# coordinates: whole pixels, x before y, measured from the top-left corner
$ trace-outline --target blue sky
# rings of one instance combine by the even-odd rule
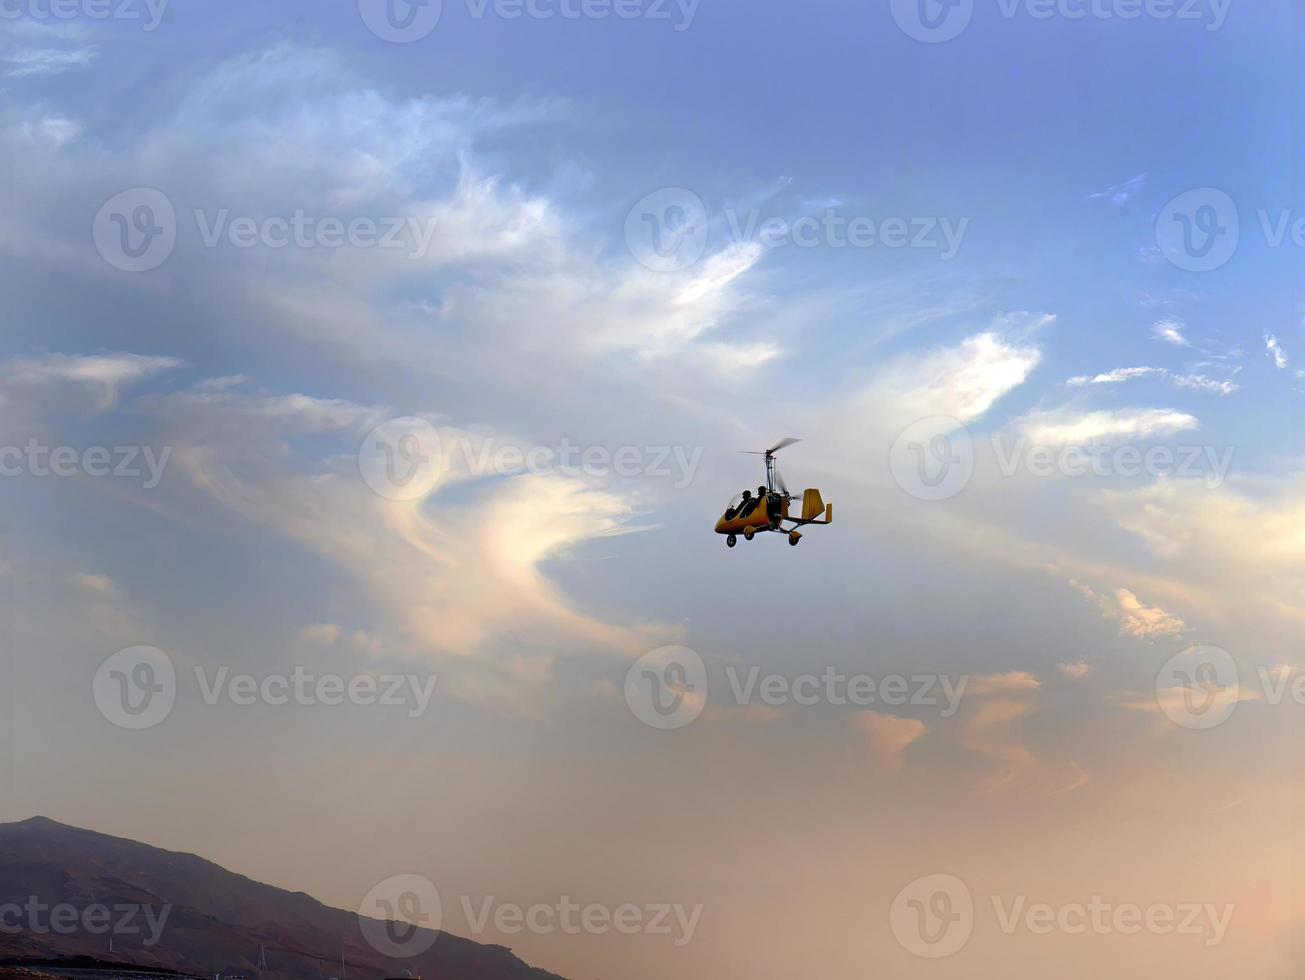
[[[1247,692],[1260,671],[1296,677],[1304,599],[1299,402],[1305,395],[1297,118],[1300,24],[1288,4],[1185,7],[1190,19],[1033,16],[1034,6],[975,2],[964,30],[938,44],[908,35],[911,4],[669,3],[665,19],[514,18],[448,0],[428,37],[390,44],[371,33],[356,3],[170,5],[157,28],[81,15],[56,25],[25,1],[0,23],[1,446],[169,448],[161,481],[17,472],[1,479],[0,591],[12,632],[0,818],[47,815],[206,854],[238,870],[351,908],[385,874],[423,873],[453,895],[703,903],[704,933],[682,948],[653,937],[483,936],[567,976],[791,976],[819,961],[824,976],[1042,974],[1046,947],[981,928],[962,955],[934,964],[895,943],[885,912],[904,883],[944,868],[979,893],[1151,895],[1145,879],[1235,903],[1243,911],[1217,949],[1150,938],[1084,948],[1057,936],[1063,974],[1286,976],[1300,905],[1279,857],[1291,829],[1299,707]],[[441,688],[430,714],[206,704],[191,683],[156,728],[128,732],[94,709],[93,681],[111,653],[143,644],[165,650],[179,670],[438,673]],[[961,711],[730,703],[723,671],[754,666],[786,676],[829,669],[969,678]],[[761,478],[753,451],[789,434],[804,439],[781,455],[791,486],[820,486],[836,517],[791,550],[775,535],[731,549],[709,531],[730,495]],[[680,731],[654,731],[621,694],[629,667],[671,645],[697,650],[712,680],[700,718]],[[1200,643],[1228,649],[1246,694],[1225,726],[1195,733],[1176,723],[1165,671]],[[401,247],[278,244],[266,221],[388,226]],[[383,492],[384,456],[418,446],[443,464],[415,497]],[[632,474],[559,462],[560,446],[637,456]],[[114,236],[160,219],[172,213],[140,272]],[[1166,253],[1182,220],[1222,228],[1212,252]],[[658,260],[647,229],[675,225],[687,215],[680,250]],[[1053,460],[1086,448],[1104,452],[1108,471],[1082,475]],[[1231,858],[1191,870],[1183,856],[1214,841]],[[1120,463],[1158,449],[1180,456],[1131,474]],[[780,916],[792,927],[779,949],[759,942]],[[972,464],[920,471],[964,451]],[[260,801],[230,815],[233,791]],[[477,466],[506,448],[517,464]]]

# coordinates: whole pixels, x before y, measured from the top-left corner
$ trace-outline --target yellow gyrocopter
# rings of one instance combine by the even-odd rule
[[[775,465],[775,452],[802,440],[790,437],[782,440],[767,450],[747,454],[764,455],[766,470],[766,485],[758,487],[755,497],[750,489],[736,495],[715,525],[716,533],[726,535],[727,547],[736,547],[738,533],[750,542],[759,530],[787,534],[790,546],[797,546],[802,536],[798,528],[808,525],[826,525],[832,523],[832,504],[825,505],[818,489],[806,489],[802,496],[802,517],[795,517],[789,514],[789,502],[798,499],[790,493]],[[792,526],[785,529],[784,522],[789,522]]]

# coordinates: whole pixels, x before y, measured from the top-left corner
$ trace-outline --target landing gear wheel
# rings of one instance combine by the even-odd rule
[[[798,546],[801,536],[795,532],[789,534],[789,538],[788,538],[790,546]]]
[[[729,548],[734,548],[737,543],[737,537],[733,534],[728,534],[726,543]]]
[[[755,527],[746,527],[743,532],[746,540],[751,541],[755,534]]]

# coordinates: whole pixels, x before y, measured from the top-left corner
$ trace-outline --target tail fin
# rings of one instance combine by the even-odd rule
[[[818,489],[811,488],[804,491],[802,516],[805,521],[815,520],[820,517],[822,512],[826,509]]]

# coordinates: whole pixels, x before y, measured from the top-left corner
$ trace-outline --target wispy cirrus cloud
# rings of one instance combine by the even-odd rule
[[[67,49],[51,48],[13,50],[0,54],[0,61],[4,66],[3,74],[9,78],[17,79],[49,77],[86,67],[98,57],[98,49],[93,46]]]
[[[1177,374],[1164,368],[1149,366],[1138,367],[1120,368],[1090,376],[1086,375],[1072,377],[1066,382],[1071,386],[1080,387],[1094,385],[1116,384],[1144,378],[1157,378],[1166,380],[1178,387],[1188,388],[1226,395],[1236,392],[1240,386],[1230,380],[1213,379],[1201,374]]]
[[[1152,337],[1174,346],[1183,347],[1191,347],[1190,343],[1185,336],[1186,325],[1182,320],[1176,317],[1166,317],[1153,324],[1152,331]]]
[[[1126,438],[1159,438],[1199,428],[1199,420],[1190,414],[1168,409],[1129,409],[1080,412],[1068,409],[1034,412],[1020,419],[1021,430],[1030,440],[1043,445],[1082,445],[1090,442]]]
[[[1121,210],[1127,207],[1130,201],[1141,191],[1144,186],[1148,175],[1142,172],[1103,190],[1088,195],[1088,199],[1103,201]]]

